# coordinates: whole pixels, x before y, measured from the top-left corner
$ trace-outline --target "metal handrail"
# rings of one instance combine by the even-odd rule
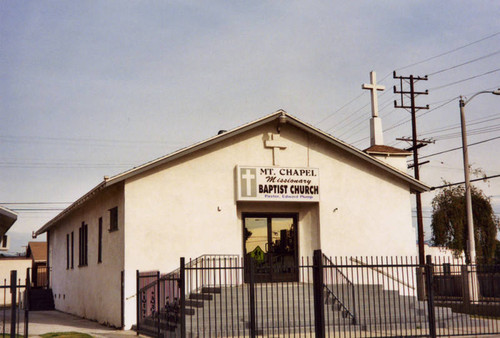
[[[342,278],[345,283],[341,284],[347,284],[348,288],[351,292],[352,300],[352,311],[348,307],[343,300],[339,300],[341,299],[328,287],[328,284],[324,283],[324,287],[327,291],[327,293],[333,297],[339,304],[342,308],[351,318],[353,324],[357,323],[356,322],[355,307],[355,290],[353,282],[349,280],[349,278],[339,269],[333,263],[330,258],[323,254],[323,261],[324,265],[330,266],[335,268],[336,275]]]
[[[209,259],[215,260],[218,258],[235,257],[239,257],[238,255],[228,254],[205,254],[198,257],[193,260],[188,260],[190,261],[185,264],[185,269],[191,269],[199,264],[199,263]],[[178,268],[166,274],[162,275],[160,279],[171,279],[172,277],[180,274],[180,268]]]
[[[406,282],[401,280],[398,278],[376,267],[373,267],[369,264],[355,258],[351,257],[350,260],[355,263],[360,265],[361,266],[366,266],[366,267],[371,269],[396,282],[408,288],[415,290],[415,286],[412,285]]]

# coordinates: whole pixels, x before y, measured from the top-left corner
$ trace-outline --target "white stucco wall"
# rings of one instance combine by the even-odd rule
[[[299,216],[299,256],[311,256],[314,249],[321,248],[326,255],[416,255],[414,232],[411,225],[411,208],[408,184],[353,156],[290,125],[284,125],[281,129],[281,139],[287,143],[287,149],[280,152],[280,166],[293,167],[317,167],[320,172],[320,203],[268,202],[235,202],[235,165],[273,166],[272,150],[263,146],[270,132],[276,132],[276,124],[272,123],[252,130],[127,180],[124,187],[125,231],[125,298],[125,324],[127,328],[135,323],[135,270],[157,270],[168,272],[178,267],[180,257],[195,258],[204,254],[243,254],[243,245],[241,212],[297,212]]]
[[[124,233],[123,188],[122,183],[105,190],[89,201],[85,203],[53,227],[49,233],[49,262],[51,269],[50,281],[54,296],[55,306],[57,310],[70,313],[116,327],[121,326],[121,272],[123,268],[123,237]],[[79,231],[83,221],[88,225],[88,265],[79,267]],[[74,232],[74,268],[67,269],[66,256],[66,235]],[[118,231],[108,232],[110,219],[108,210],[118,205]],[[102,243],[102,263],[98,263],[98,221],[101,216],[103,220]]]
[[[415,234],[412,227],[410,194],[408,184],[396,179],[392,176],[349,154],[336,151],[327,146],[324,141],[319,141],[311,147],[310,155],[312,166],[320,167],[321,191],[320,213],[321,231],[321,246],[324,253],[334,256],[393,255],[416,255],[415,244]]]

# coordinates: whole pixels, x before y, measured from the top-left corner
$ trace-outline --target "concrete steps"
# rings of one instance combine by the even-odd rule
[[[352,291],[340,285],[333,285],[333,292],[338,291],[337,298],[345,300],[346,304],[355,315],[355,325],[342,306],[331,297],[325,297],[325,320],[327,325],[340,325],[346,327],[357,327],[361,329],[367,326],[395,326],[404,323],[415,326],[425,322],[427,313],[425,304],[417,301],[415,297],[400,296],[398,292],[385,290],[379,285],[356,285],[354,291],[355,295],[353,302]],[[257,284],[255,290],[256,328],[266,333],[273,329],[307,331],[314,325],[313,292],[311,284],[297,283],[284,283],[280,284]],[[249,306],[249,285],[222,288],[210,299],[203,301],[203,307],[197,307],[194,314],[190,318],[186,318],[187,332],[195,333],[209,330],[217,333],[244,331],[248,329],[250,321]]]
[[[364,331],[368,328],[395,330],[403,324],[405,328],[419,328],[427,322],[427,311],[425,302],[418,302],[415,297],[402,296],[396,291],[383,290],[382,285],[355,285],[353,298],[352,289],[348,289],[343,285],[330,285],[329,288],[336,293],[337,298],[343,301],[350,311],[355,314],[355,322],[334,298],[325,296],[325,324],[329,327],[337,326],[342,330]],[[250,323],[249,284],[230,287],[208,287],[200,289],[198,293],[191,293],[186,301],[186,330],[189,335],[195,336],[200,334],[220,336],[235,334],[248,334]],[[270,283],[255,285],[256,330],[263,335],[269,335],[305,332],[314,332],[314,297],[311,283]],[[179,328],[178,319],[175,314],[160,314],[160,327],[167,332],[174,334]],[[147,324],[154,333],[157,329],[152,319]]]

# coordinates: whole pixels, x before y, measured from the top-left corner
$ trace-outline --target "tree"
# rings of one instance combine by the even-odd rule
[[[431,226],[432,230],[432,241],[434,245],[443,246],[450,248],[458,255],[463,251],[467,252],[467,242],[468,236],[465,195],[465,187],[461,185],[451,187],[445,187],[435,196],[432,202],[433,209]],[[496,235],[500,227],[499,220],[495,215],[489,199],[481,190],[475,187],[471,186],[471,190],[475,235],[474,233],[478,262],[484,263],[492,263],[495,257],[497,244]]]

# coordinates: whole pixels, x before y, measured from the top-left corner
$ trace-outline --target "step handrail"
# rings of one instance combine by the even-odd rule
[[[351,318],[353,324],[357,323],[356,322],[355,307],[355,290],[353,282],[349,280],[349,278],[332,262],[330,258],[323,254],[323,265],[329,266],[335,268],[336,275],[341,277],[344,283],[340,284],[347,284],[348,288],[348,293],[349,291],[352,298],[352,310],[344,303],[346,302],[342,300],[329,288],[327,283],[323,283],[324,287],[329,295],[331,295],[339,304],[342,308]]]
[[[372,266],[368,263],[363,262],[362,260],[358,260],[357,258],[351,257],[350,260],[355,263],[360,265],[361,266],[365,266],[371,269],[400,284],[413,290],[415,290],[415,286],[405,282],[394,276],[376,267]]]

